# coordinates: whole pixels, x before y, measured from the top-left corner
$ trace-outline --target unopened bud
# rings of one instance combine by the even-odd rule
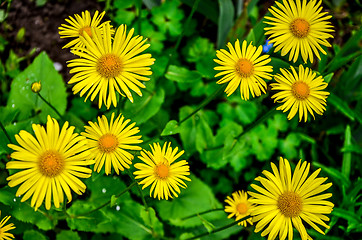
[[[40,82],[34,82],[33,84],[32,82],[31,88],[32,92],[37,93],[39,93],[40,92],[42,87]]]

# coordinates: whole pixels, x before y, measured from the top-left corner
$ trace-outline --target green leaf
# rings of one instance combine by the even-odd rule
[[[164,236],[163,224],[159,220],[156,215],[156,213],[154,209],[150,207],[146,208],[148,209],[143,208],[142,210],[141,208],[141,214],[140,212],[141,217],[145,224],[155,231],[153,234],[157,233],[159,237],[160,236]]]
[[[178,125],[178,122],[176,120],[172,120],[170,121],[169,121],[163,130],[161,134],[161,136],[165,136],[172,135],[179,133],[180,133],[180,129]]]
[[[339,97],[332,93],[330,93],[330,95],[327,100],[327,101],[343,114],[347,117],[352,121],[356,120],[355,119],[355,115],[353,111],[353,110],[350,109],[346,102],[339,98]]]
[[[336,216],[340,218],[346,219],[349,223],[349,224],[356,223],[360,224],[362,223],[361,220],[360,216],[359,216],[354,212],[343,209],[342,208],[334,207],[332,213],[331,211],[331,215]]]
[[[217,24],[218,22],[218,15],[219,15],[217,11],[218,7],[216,1],[212,0],[203,0],[199,2],[199,3],[196,11],[202,14],[208,19],[212,21],[213,23]],[[192,7],[195,1],[196,0],[182,0],[182,2],[186,4],[191,7]]]
[[[362,29],[360,29],[351,37],[349,39],[331,61],[329,64],[326,72],[331,73],[329,72],[334,72],[341,67],[345,66],[348,62],[357,57],[361,55],[360,40],[362,37]]]
[[[134,96],[134,104],[129,101],[126,102],[124,109],[122,112],[125,117],[130,119],[138,124],[144,123],[156,114],[160,109],[164,101],[165,96],[165,92],[162,88],[158,88],[156,92],[148,92],[144,91],[144,95],[142,97]]]
[[[200,73],[195,71],[191,71],[183,67],[179,67],[174,65],[170,65],[166,74],[165,75],[166,78],[173,81],[183,83],[192,83],[197,81],[201,79],[201,77],[202,77]]]
[[[330,83],[331,80],[334,75],[334,73],[333,72],[323,77],[325,82],[328,83]]]
[[[184,122],[180,124],[179,128],[181,140],[182,140],[185,150],[188,154],[192,154],[196,150],[202,153],[204,149],[208,147],[213,145],[213,140],[214,142],[212,131],[209,125],[207,120],[207,116],[204,112],[200,110],[195,114]],[[184,119],[192,113],[194,109],[189,106],[185,106],[180,109],[179,120]]]
[[[350,152],[344,152],[343,155],[342,163],[342,167],[341,171],[344,176],[346,176],[346,178],[350,178],[349,177],[351,170],[352,153]],[[349,125],[346,126],[344,143],[343,147],[345,148],[351,146],[352,142],[351,137],[351,129]]]
[[[62,230],[61,232],[56,235],[56,240],[81,240],[81,239],[77,232],[69,230]]]
[[[271,62],[269,64],[273,66],[273,74],[279,73],[281,68],[285,69],[289,69],[290,65],[290,64],[281,59],[273,57],[271,57]]]
[[[26,231],[25,231],[23,236],[23,240],[47,240],[47,238],[41,233],[37,231],[33,230],[28,230]]]
[[[362,155],[362,150],[360,146],[359,145],[355,145],[351,144],[352,145],[344,146],[341,150],[341,152],[345,153],[346,152],[351,152],[356,153]]]
[[[219,6],[219,17],[218,21],[217,42],[217,48],[220,49],[225,44],[226,38],[233,25],[234,19],[234,14],[235,12],[233,2],[230,0],[218,0]]]
[[[67,103],[67,98],[65,86],[61,76],[55,69],[52,62],[46,54],[45,52],[41,52],[34,60],[24,71],[18,74],[11,84],[11,89],[8,100],[7,105],[20,110],[18,118],[21,120],[27,119],[33,115],[33,111],[40,111],[39,115],[41,120],[45,123],[47,115],[49,115],[55,118],[59,118],[57,114],[44,102],[36,94],[31,91],[31,83],[41,81],[42,86],[41,95],[48,101],[62,114],[64,114]]]
[[[186,189],[182,189],[178,197],[168,201],[165,200],[156,202],[156,207],[158,211],[160,217],[164,220],[170,221],[171,224],[177,226],[181,226],[186,228],[190,227],[199,226],[203,224],[197,216],[192,218],[182,219],[191,215],[212,209],[219,208],[222,206],[217,200],[214,195],[210,187],[194,176],[190,175],[191,182],[187,182],[188,187]],[[208,221],[215,219],[221,219],[226,218],[225,212],[221,211],[217,211],[202,215],[204,216],[202,217]]]
[[[247,34],[246,40],[249,44],[251,41],[254,45],[255,43],[255,35],[253,30],[252,28],[249,32],[248,36]]]
[[[330,176],[334,178],[334,182],[339,182],[342,184],[337,186],[341,186],[349,187],[351,184],[350,180],[344,175],[339,171],[332,167],[328,167],[318,162],[314,162],[313,164],[317,167],[322,168],[323,170],[323,172],[325,172]]]

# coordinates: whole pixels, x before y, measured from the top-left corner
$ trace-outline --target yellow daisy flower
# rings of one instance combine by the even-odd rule
[[[269,234],[268,239],[271,240],[275,239],[279,233],[279,240],[289,239],[293,239],[293,226],[297,229],[301,236],[302,240],[312,239],[308,234],[305,227],[302,222],[302,219],[317,231],[323,234],[325,233],[316,225],[316,223],[328,229],[330,227],[323,221],[329,221],[329,218],[324,214],[329,214],[333,211],[334,204],[326,200],[332,196],[332,193],[319,194],[332,186],[332,183],[323,184],[328,178],[316,178],[321,169],[316,170],[308,177],[310,167],[310,163],[299,161],[292,176],[291,168],[287,159],[280,158],[279,167],[279,171],[275,164],[271,163],[273,173],[265,170],[263,172],[266,178],[258,176],[255,180],[260,182],[262,186],[251,184],[251,187],[259,193],[252,192],[248,192],[252,197],[249,201],[256,205],[251,213],[254,223],[259,222],[256,224],[255,233],[264,229],[260,236],[265,236]]]
[[[226,213],[230,213],[227,218],[232,218],[233,216],[237,216],[236,217],[235,221],[238,221],[243,218],[247,216],[249,216],[251,211],[254,206],[252,205],[248,199],[247,193],[243,191],[237,191],[233,193],[232,194],[232,198],[229,196],[227,196],[227,200],[226,198],[225,202],[230,205],[225,206],[225,211]],[[253,225],[252,218],[248,218],[247,220],[242,221],[238,223],[238,225],[246,227],[248,223],[252,225]]]
[[[91,38],[93,37],[91,28],[96,28],[103,32],[103,28],[104,24],[110,22],[110,21],[100,24],[101,20],[105,14],[104,10],[100,15],[98,11],[96,11],[92,19],[89,11],[81,12],[81,17],[79,14],[75,14],[74,17],[69,16],[69,19],[65,19],[70,25],[65,24],[61,24],[61,27],[58,28],[59,32],[60,38],[75,38],[62,48],[67,48],[71,47],[76,48],[83,47],[85,46],[80,37],[84,37],[84,33],[87,33]],[[114,30],[112,30],[114,34]]]
[[[174,163],[175,160],[181,156],[184,152],[183,150],[178,153],[178,146],[173,150],[170,145],[166,142],[161,149],[160,143],[155,143],[151,146],[152,153],[143,149],[139,158],[145,163],[137,163],[133,166],[139,171],[135,171],[136,179],[145,178],[138,184],[144,184],[143,189],[152,184],[150,192],[150,197],[154,191],[153,197],[155,198],[168,200],[168,197],[173,198],[173,196],[177,197],[180,190],[179,186],[183,188],[187,187],[183,180],[191,181],[192,180],[185,176],[190,175],[188,163],[185,159]]]
[[[100,171],[105,163],[105,172],[107,175],[111,173],[111,164],[118,175],[120,170],[124,172],[124,168],[129,169],[134,156],[126,150],[141,150],[142,148],[133,144],[139,144],[143,142],[140,135],[134,136],[140,131],[138,127],[134,127],[136,123],[135,122],[127,126],[131,119],[124,120],[124,116],[120,115],[114,120],[115,113],[112,113],[110,122],[108,123],[106,116],[98,117],[98,123],[89,122],[89,126],[85,126],[85,132],[80,134],[88,138],[88,143],[90,156],[94,156],[95,162],[94,171],[100,172]]]
[[[69,84],[76,83],[73,88],[74,95],[80,92],[81,97],[88,91],[85,101],[91,94],[91,102],[99,93],[99,108],[101,108],[103,101],[108,109],[112,103],[115,108],[117,105],[115,90],[123,96],[127,96],[132,103],[133,98],[129,88],[142,97],[142,93],[139,88],[146,88],[140,81],[147,81],[150,79],[143,75],[151,75],[150,66],[154,63],[155,59],[151,58],[151,54],[146,54],[138,55],[150,46],[148,44],[144,44],[146,40],[141,36],[132,37],[135,29],[131,29],[127,35],[125,25],[121,25],[117,30],[113,41],[111,35],[111,29],[109,24],[105,24],[103,28],[104,35],[97,29],[91,29],[92,33],[93,39],[86,34],[81,38],[86,47],[77,49],[81,51],[75,51],[74,54],[82,57],[68,61],[68,67],[72,67],[69,73],[77,73],[70,79]]]
[[[18,134],[14,136],[19,145],[9,144],[7,146],[15,151],[11,155],[12,160],[6,164],[6,169],[20,169],[22,170],[12,175],[7,178],[10,188],[21,184],[15,195],[18,196],[23,195],[21,201],[24,202],[32,196],[31,205],[36,210],[40,207],[44,200],[46,209],[50,209],[52,200],[57,209],[64,200],[63,191],[70,203],[72,199],[71,189],[75,192],[80,195],[85,191],[86,185],[78,178],[87,178],[91,176],[91,170],[87,166],[94,163],[94,161],[89,160],[86,144],[86,139],[74,132],[74,127],[65,122],[61,130],[57,121],[48,115],[46,129],[42,126],[38,124],[33,124],[32,127],[36,137],[23,130]]]
[[[221,84],[229,82],[225,91],[228,97],[240,86],[241,99],[249,100],[249,93],[250,91],[253,97],[261,95],[261,90],[264,94],[267,86],[263,79],[271,79],[272,66],[267,65],[271,60],[268,54],[260,56],[262,52],[262,46],[256,47],[251,43],[247,47],[247,42],[244,40],[240,49],[239,39],[235,41],[235,50],[233,46],[230,42],[227,45],[230,52],[223,49],[216,51],[216,56],[220,59],[214,59],[214,61],[220,65],[214,68],[216,70],[221,71],[214,76],[217,77],[224,75],[221,79],[217,81],[217,84]]]
[[[308,116],[308,111],[314,118],[314,111],[321,116],[326,109],[326,99],[329,93],[325,91],[323,91],[328,85],[321,76],[316,77],[316,73],[313,73],[311,69],[307,68],[304,69],[302,65],[300,65],[298,74],[292,66],[292,73],[284,69],[280,69],[282,75],[276,74],[274,77],[277,83],[271,83],[271,90],[279,91],[271,97],[274,98],[274,102],[279,102],[284,103],[276,109],[285,112],[289,110],[288,119],[292,119],[299,111],[299,121],[301,121],[304,115],[304,120],[306,123]]]
[[[11,216],[5,216],[0,222],[0,240],[9,240],[14,239],[14,235],[7,232],[9,231],[16,228],[13,223],[11,223],[7,225],[4,224],[9,220]],[[0,218],[1,216],[1,209],[0,211]]]
[[[275,45],[275,52],[281,50],[281,55],[283,56],[289,53],[289,61],[296,62],[300,53],[305,63],[308,58],[313,64],[313,53],[320,59],[319,51],[326,55],[326,53],[320,45],[323,45],[329,47],[331,46],[326,39],[334,37],[329,32],[334,32],[333,27],[330,22],[325,21],[333,17],[326,12],[322,12],[321,1],[313,0],[306,3],[306,0],[301,1],[299,0],[282,0],[283,4],[279,2],[275,2],[279,8],[273,6],[268,10],[274,17],[264,16],[268,21],[264,22],[272,26],[264,28],[266,35],[270,35],[268,39]]]

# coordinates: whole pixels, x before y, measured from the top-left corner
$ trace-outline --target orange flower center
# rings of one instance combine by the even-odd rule
[[[252,62],[247,59],[243,58],[244,59],[241,59],[237,62],[235,68],[236,66],[236,70],[241,76],[241,77],[245,78],[251,76],[253,72],[254,68]]]
[[[293,36],[295,36],[299,38],[303,38],[307,36],[310,30],[310,25],[306,20],[298,18],[299,19],[295,19],[290,25],[291,32],[295,35]]]
[[[292,86],[292,92],[295,97],[300,100],[304,100],[305,99],[309,96],[310,92],[310,90],[309,85],[302,81],[296,81]]]
[[[61,173],[64,168],[64,159],[59,153],[59,152],[51,150],[47,150],[44,154],[40,156],[39,161],[39,169],[42,174],[49,177],[53,177],[56,176]]]
[[[112,134],[104,134],[98,141],[98,145],[99,149],[103,152],[107,152],[108,153],[113,151],[117,148],[119,144],[118,140],[116,136]]]
[[[280,196],[278,200],[277,205],[282,214],[286,216],[287,217],[294,217],[299,216],[299,215],[302,210],[302,206],[303,206],[301,197],[297,194],[294,192],[286,192],[281,195]]]
[[[167,166],[167,165],[163,163],[159,165],[156,168],[156,173],[159,178],[164,179],[168,177],[169,173],[169,166]]]
[[[246,214],[248,209],[246,204],[244,203],[239,203],[236,208],[240,215],[241,214]]]
[[[122,63],[119,57],[113,54],[105,54],[99,58],[96,68],[99,74],[100,73],[103,77],[108,78],[112,78],[118,76],[122,70]]]
[[[88,35],[88,36],[92,38],[92,34],[91,27],[89,26],[85,26],[87,27],[84,27],[79,30],[79,34],[84,37],[84,33],[85,31]]]

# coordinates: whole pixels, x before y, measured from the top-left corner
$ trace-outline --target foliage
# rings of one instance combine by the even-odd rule
[[[362,232],[361,126],[362,116],[361,86],[362,72],[361,40],[362,30],[353,26],[361,24],[354,18],[359,12],[349,1],[323,1],[324,6],[337,15],[347,14],[347,19],[334,18],[332,22],[335,27],[333,47],[314,64],[297,61],[293,66],[303,64],[311,68],[328,82],[327,110],[324,115],[300,124],[296,118],[288,121],[285,113],[273,111],[277,107],[270,98],[270,91],[260,97],[246,101],[240,100],[240,93],[226,97],[223,86],[216,85],[215,52],[236,39],[252,41],[257,46],[265,44],[263,15],[267,10],[264,1],[201,0],[133,1],[98,1],[115,27],[124,24],[134,28],[136,33],[145,37],[150,45],[148,50],[156,60],[152,68],[153,74],[142,91],[143,97],[134,96],[134,104],[119,96],[117,108],[97,109],[97,104],[89,101],[85,102],[77,95],[72,95],[66,77],[55,70],[54,63],[44,51],[33,57],[34,51],[19,58],[17,50],[6,36],[0,36],[0,121],[7,133],[0,128],[0,208],[2,216],[11,215],[11,221],[17,226],[12,232],[17,238],[29,240],[36,239],[188,239],[206,232],[212,232],[234,222],[223,210],[225,197],[238,190],[250,190],[250,183],[282,155],[295,164],[301,158],[311,162],[313,169],[322,168],[321,174],[333,183],[331,200],[335,206],[330,216],[329,229],[324,237],[311,228],[310,233],[314,239],[356,239]],[[127,189],[134,181],[132,173],[134,166],[129,171],[131,178],[124,172],[119,176],[93,172],[92,177],[84,181],[87,187],[86,192],[61,208],[47,211],[42,206],[36,213],[27,201],[21,202],[19,196],[15,196],[16,189],[8,187],[6,178],[11,174],[5,167],[10,160],[11,149],[6,146],[9,142],[15,143],[15,134],[22,130],[32,132],[31,123],[44,124],[48,114],[63,123],[66,119],[80,133],[88,122],[103,114],[110,116],[112,112],[121,113],[140,128],[143,141],[141,147],[147,149],[152,142],[170,142],[186,152],[181,156],[190,164],[191,180],[176,199],[159,201],[149,196],[149,188],[143,189],[137,186]],[[222,231],[207,235],[201,239],[263,239],[253,226],[245,228],[235,225]],[[274,74],[279,73],[281,68],[290,68],[290,62],[272,48],[269,52]],[[40,81],[42,85],[41,95],[59,112],[60,116],[36,94],[31,91],[31,83]],[[0,11],[0,23],[5,24],[9,9]],[[42,8],[51,1],[36,1],[37,7]],[[134,151],[134,163],[139,162],[139,152]]]

